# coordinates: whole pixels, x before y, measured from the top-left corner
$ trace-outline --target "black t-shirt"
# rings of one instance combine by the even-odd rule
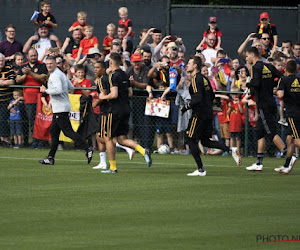
[[[0,72],[0,79],[3,80],[15,80],[15,74],[13,68],[9,65],[5,65]],[[12,96],[13,89],[6,86],[1,86],[0,89],[0,103],[3,102],[7,102],[12,99],[13,95]]]
[[[247,84],[247,88],[248,87],[254,88],[257,107],[260,109],[268,110],[272,110],[277,107],[276,106],[275,97],[274,99],[273,90],[275,86],[276,88],[276,83],[275,78],[281,78],[282,74],[272,65],[271,64],[263,63],[262,61],[258,61],[255,65],[252,66],[252,77],[251,81]]]
[[[104,90],[108,91],[109,87],[108,75],[104,74],[106,75],[101,76],[101,77],[96,79],[95,82],[95,83],[97,87],[97,92],[100,93]],[[107,101],[105,101],[100,104],[100,111],[101,113],[105,113],[109,112],[109,102]]]
[[[259,23],[256,29],[256,33],[262,34],[263,33],[268,33],[270,37],[270,40],[271,44],[274,44],[274,40],[273,37],[274,35],[278,35],[277,33],[277,29],[275,25],[270,23],[269,23],[267,27],[265,27],[261,28],[262,23]]]
[[[166,83],[168,87],[170,84],[170,77],[169,73],[164,72],[163,70],[158,70],[160,71],[156,71],[156,73],[157,75],[155,79],[159,81],[162,81]],[[178,84],[181,78],[180,74],[177,74],[177,84]]]
[[[32,70],[31,71],[37,74],[43,74],[47,75],[48,74],[48,70],[47,69],[46,64],[42,63],[44,62],[37,61],[32,67],[30,66],[29,62],[27,62],[21,65],[20,69],[19,67],[18,75],[22,76],[23,75],[24,75],[22,71],[23,68],[28,67]]]
[[[285,108],[286,108],[286,112],[288,117],[296,118],[300,118],[300,77],[296,77],[295,75],[289,75],[291,76],[284,77],[279,80],[279,90],[283,90],[284,91],[284,95],[283,99]]]
[[[134,81],[141,83],[149,83],[149,76],[148,78],[149,67],[142,65],[140,70],[137,74],[134,70],[132,66],[129,67],[126,73],[127,73],[128,77],[130,77],[132,75],[134,79]]]
[[[38,15],[37,20],[38,23],[41,24],[45,22],[46,20],[51,21],[51,22],[56,24],[56,20],[52,13],[49,12],[47,16],[44,16],[41,11]],[[51,30],[52,26],[51,25],[47,25],[49,29],[50,28]]]
[[[127,46],[126,51],[130,53],[131,55],[133,48],[133,44],[131,40],[130,40],[128,41],[127,42]]]
[[[65,51],[65,54],[71,54],[74,59],[75,55],[77,56],[77,53],[79,49],[80,41],[78,41],[78,42],[73,39],[73,37],[70,37],[70,41]]]
[[[128,89],[130,87],[131,87],[128,77],[125,72],[120,69],[118,69],[108,76],[109,87],[108,92],[109,94],[112,87],[118,87],[118,98],[109,100],[110,106],[113,113],[117,112],[116,113],[130,110],[129,106]]]
[[[190,105],[193,111],[193,113],[198,115],[199,119],[203,119],[204,120],[213,118],[213,103],[215,96],[209,80],[199,72],[193,77],[193,78],[189,88],[189,92],[191,96],[191,100]]]

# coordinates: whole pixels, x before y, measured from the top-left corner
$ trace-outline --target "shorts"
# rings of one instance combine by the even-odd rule
[[[231,132],[230,134],[230,138],[241,138],[242,133],[240,132]]]
[[[229,139],[230,137],[229,127],[229,123],[227,121],[226,123],[222,123],[218,124],[220,125],[220,130],[221,138]]]
[[[112,138],[124,135],[126,136],[129,132],[129,122],[130,112],[125,112],[123,113],[109,113],[106,115],[101,115],[100,124],[100,129],[99,136],[102,137],[107,137]]]
[[[22,121],[20,120],[10,120],[10,134],[13,135],[21,135],[22,133]]]
[[[158,134],[167,133],[171,133],[172,131],[172,121],[170,117],[168,118],[157,117],[156,120],[156,133]]]
[[[262,109],[258,109],[259,116],[258,119],[256,128],[256,132],[257,138],[258,140],[266,136],[268,136],[272,139],[274,138],[277,133],[276,129],[276,125],[277,123],[275,113],[276,115],[277,111],[276,107],[272,110],[268,110],[266,111]]]
[[[213,129],[212,124],[212,119],[204,120],[198,118],[198,117],[194,115],[190,118],[188,126],[186,133],[186,136],[193,139],[198,140],[208,139],[212,137],[212,133]]]
[[[292,135],[293,139],[299,139],[300,125],[300,118],[296,118],[288,117],[288,124],[287,135]]]

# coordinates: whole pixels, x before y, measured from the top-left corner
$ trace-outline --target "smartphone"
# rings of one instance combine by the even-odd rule
[[[51,48],[48,50],[52,53],[53,52],[59,52],[59,49],[57,48]]]
[[[222,63],[228,63],[229,61],[229,59],[227,58],[221,58],[220,61]]]
[[[168,39],[174,42],[177,40],[177,36],[172,36]]]
[[[162,62],[159,64],[163,67],[169,66],[168,65],[168,63],[166,62]]]

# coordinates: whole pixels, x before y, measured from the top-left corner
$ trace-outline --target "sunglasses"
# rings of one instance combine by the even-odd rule
[[[270,40],[270,38],[262,38],[260,39],[266,40]]]
[[[176,47],[171,47],[171,48],[173,51],[177,51],[179,49]]]

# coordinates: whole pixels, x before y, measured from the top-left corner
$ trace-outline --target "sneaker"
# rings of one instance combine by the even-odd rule
[[[99,163],[98,165],[93,167],[93,169],[101,169],[106,170],[107,169],[107,165],[105,164],[106,165],[102,164]]]
[[[280,168],[275,168],[274,171],[279,173],[283,173],[283,170],[286,168],[283,166],[278,167]],[[287,169],[288,169],[288,168],[287,167]]]
[[[293,166],[297,160],[297,157],[296,156],[292,156],[290,163],[288,167],[288,173],[290,173],[292,171],[293,167]]]
[[[263,165],[258,165],[255,163],[250,166],[245,168],[249,171],[262,171]]]
[[[284,126],[288,126],[288,124],[285,119],[283,120],[279,120],[278,123]]]
[[[132,160],[134,156],[135,152],[136,151],[130,148],[129,148],[125,151],[128,153],[130,161],[131,160]]]
[[[20,145],[19,144],[15,144],[14,147],[14,149],[19,149],[20,147]]]
[[[223,152],[221,156],[228,156],[231,155],[227,152]]]
[[[57,150],[61,150],[59,151],[63,150],[63,145],[62,144],[58,144]]]
[[[189,155],[190,153],[189,149],[183,149],[185,150],[181,150],[180,153],[182,155]]]
[[[145,153],[144,158],[146,162],[147,167],[151,167],[152,163],[152,161],[151,154],[149,149],[145,149]]]
[[[202,168],[203,171],[200,170],[200,172],[198,169],[193,172],[186,175],[189,176],[206,176],[206,171],[203,169]]]
[[[237,166],[241,166],[242,162],[242,159],[240,155],[239,150],[235,147],[230,148],[232,149],[232,156],[235,161],[237,165]]]
[[[54,158],[49,156],[46,157],[38,162],[41,164],[54,165]]]
[[[116,173],[117,173],[117,169],[115,170],[107,169],[109,170],[104,170],[100,172],[105,174],[106,173],[113,173],[111,174]]]
[[[91,161],[93,156],[93,148],[91,147],[89,147],[86,152],[85,154],[88,160],[88,164],[90,164]]]
[[[153,153],[154,154],[158,154],[158,150],[154,150]]]
[[[178,149],[177,148],[173,148],[170,153],[173,154],[179,154],[180,153]]]

